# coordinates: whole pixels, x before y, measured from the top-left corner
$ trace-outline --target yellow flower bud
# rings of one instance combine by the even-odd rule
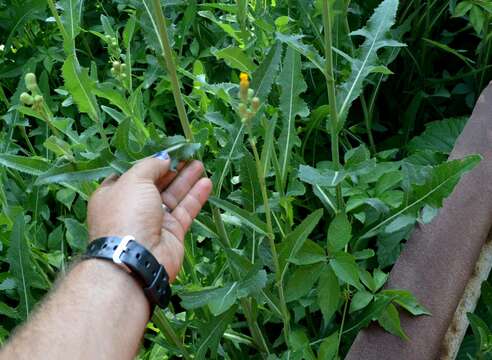
[[[35,91],[37,88],[37,82],[36,75],[33,73],[27,73],[25,76],[25,80],[26,88],[31,91]]]
[[[250,83],[249,82],[248,74],[244,73],[241,73],[240,76],[240,98],[243,103],[246,103],[248,100],[248,92]]]

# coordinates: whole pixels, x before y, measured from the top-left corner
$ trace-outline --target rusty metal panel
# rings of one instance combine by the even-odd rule
[[[446,356],[442,343],[469,279],[472,275],[483,244],[486,239],[492,224],[492,85],[489,84],[480,97],[471,117],[457,141],[450,158],[455,159],[471,154],[480,154],[485,158],[474,170],[462,178],[452,195],[446,200],[439,214],[432,223],[417,227],[390,274],[388,288],[408,289],[432,312],[432,316],[413,317],[402,313],[402,326],[411,339],[407,342],[387,333],[375,325],[361,332],[357,337],[346,358],[350,360],[433,360],[441,356]]]

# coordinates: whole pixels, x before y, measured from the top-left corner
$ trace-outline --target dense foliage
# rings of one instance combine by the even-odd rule
[[[14,327],[26,318],[70,261],[84,250],[88,239],[85,223],[86,201],[104,176],[125,171],[133,162],[166,147],[175,161],[193,157],[202,159],[214,184],[214,196],[187,236],[184,268],[173,287],[175,293],[168,311],[157,311],[149,325],[140,359],[175,357],[206,358],[332,359],[344,356],[358,331],[374,320],[395,336],[406,337],[399,324],[399,310],[423,316],[428,313],[408,291],[383,289],[387,275],[416,223],[429,223],[462,174],[478,164],[478,156],[446,162],[446,158],[468,117],[479,93],[490,78],[491,38],[488,34],[492,7],[487,1],[309,0],[204,1],[194,0],[125,0],[84,2],[80,0],[0,0],[0,165],[0,318],[0,340],[5,341]]]

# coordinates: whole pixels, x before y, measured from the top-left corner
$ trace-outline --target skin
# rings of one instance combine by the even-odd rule
[[[37,310],[31,319],[17,331],[0,353],[0,359],[132,359],[137,354],[146,325],[150,317],[150,306],[138,282],[117,265],[105,260],[92,259],[78,262]],[[91,240],[104,236],[118,236],[133,235],[137,241],[151,251],[159,262],[164,265],[173,282],[181,267],[184,252],[183,242],[186,232],[208,198],[212,188],[210,180],[202,177],[204,165],[197,161],[180,165],[178,173],[169,171],[170,161],[157,158],[147,158],[134,166],[119,178],[114,176],[105,180],[89,201],[87,218]],[[166,213],[162,207],[163,203],[172,211]]]

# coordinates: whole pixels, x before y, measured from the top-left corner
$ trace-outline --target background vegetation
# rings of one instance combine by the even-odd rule
[[[174,159],[201,158],[214,182],[214,196],[188,236],[184,268],[174,286],[174,296],[168,311],[156,311],[148,329],[140,359],[185,358],[333,359],[344,356],[358,331],[374,320],[395,336],[406,337],[399,324],[399,310],[425,316],[427,312],[407,290],[383,290],[387,275],[416,222],[429,222],[462,174],[480,161],[476,156],[450,162],[445,161],[480,92],[490,79],[491,38],[489,29],[492,6],[487,0],[443,1],[351,0],[271,0],[204,1],[192,0],[146,1],[14,0],[0,2],[0,164],[0,318],[0,339],[5,342],[14,327],[24,320],[70,261],[84,250],[88,238],[85,224],[86,202],[99,180],[111,173],[124,171],[132,162],[167,147]],[[486,356],[490,348],[490,301],[485,301],[474,318],[473,333],[466,341],[461,356]]]

